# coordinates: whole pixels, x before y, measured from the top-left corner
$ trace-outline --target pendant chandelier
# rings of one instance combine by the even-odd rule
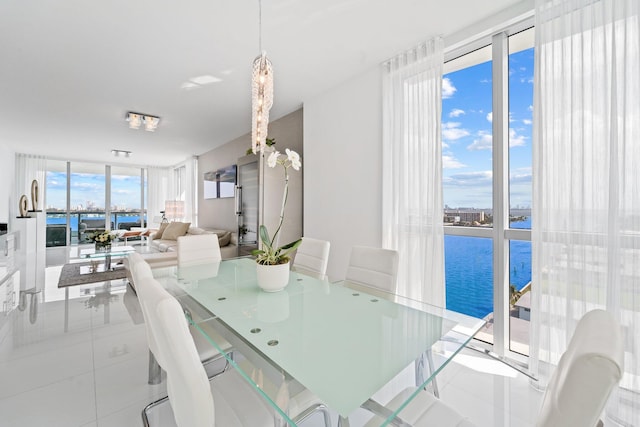
[[[273,70],[271,62],[266,56],[266,52],[262,50],[262,19],[261,0],[259,0],[259,47],[261,54],[253,60],[252,75],[252,150],[254,154],[258,152],[263,152],[267,135],[269,118],[269,111],[273,104]]]

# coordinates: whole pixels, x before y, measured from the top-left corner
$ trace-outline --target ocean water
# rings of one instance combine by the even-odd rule
[[[118,229],[118,225],[121,223],[139,222],[140,216],[136,214],[131,214],[120,213],[116,214],[111,214],[111,220],[115,225],[114,229]],[[66,224],[66,214],[47,214],[47,224]],[[83,219],[100,220],[105,220],[105,214],[88,214],[84,213],[79,215],[81,215]],[[70,218],[71,230],[78,231],[78,222],[79,214],[71,214]]]
[[[488,238],[484,238],[453,236],[445,235],[445,259],[446,303],[447,309],[482,318],[493,311],[493,274],[492,257],[493,253],[492,240]],[[531,241],[510,241],[510,282],[519,290],[531,281]],[[531,227],[530,217],[524,221],[511,223],[512,228],[527,229]]]

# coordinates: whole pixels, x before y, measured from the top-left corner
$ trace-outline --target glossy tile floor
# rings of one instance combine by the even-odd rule
[[[148,352],[144,327],[136,296],[123,280],[70,287],[67,295],[56,287],[61,266],[52,264],[67,262],[68,255],[51,252],[43,290],[33,301],[28,295],[20,307],[12,312],[0,333],[0,427],[115,427],[142,426],[140,412],[145,405],[165,395],[165,383],[155,386],[147,385]],[[530,387],[526,378],[513,370],[474,352],[467,351],[457,357],[439,376],[441,398],[469,417],[479,426],[513,426],[524,427],[532,425],[540,405],[541,395]],[[353,427],[369,417],[367,412],[360,411],[351,418]],[[307,421],[305,426],[314,427],[322,425],[319,418]],[[385,398],[383,392],[379,398],[382,402]]]

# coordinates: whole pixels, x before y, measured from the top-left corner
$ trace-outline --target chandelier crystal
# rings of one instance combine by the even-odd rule
[[[273,73],[272,64],[264,52],[253,61],[252,78],[252,149],[253,153],[262,152],[265,146],[265,141],[267,136],[269,117],[269,111],[273,104]]]
[[[266,52],[262,50],[262,13],[261,0],[259,0],[259,46],[261,53],[253,62],[252,71],[252,150],[254,154],[264,151],[268,129],[269,115],[269,111],[273,104],[273,70],[271,61],[266,57]]]

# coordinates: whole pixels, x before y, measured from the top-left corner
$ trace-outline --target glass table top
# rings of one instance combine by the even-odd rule
[[[90,249],[82,249],[80,252],[80,258],[104,258],[108,256],[114,257],[115,256],[125,256],[130,253],[135,252],[135,248],[131,246],[111,246],[110,250],[102,252],[100,251],[96,251],[94,248]]]
[[[181,298],[188,296],[200,309],[200,313],[193,316],[195,325],[216,324],[217,333],[208,333],[205,327],[200,328],[214,344],[223,337],[244,355],[242,350],[259,355],[271,369],[272,376],[298,383],[315,395],[331,409],[346,417],[427,351],[433,354],[433,369],[425,374],[420,384],[413,384],[416,390],[423,388],[474,335],[485,324],[482,320],[363,287],[354,289],[347,283],[334,284],[291,271],[289,285],[282,292],[266,293],[257,287],[255,262],[250,259],[235,259],[208,266],[164,269],[162,282]],[[282,387],[267,388],[261,381],[262,370],[256,371],[255,363],[246,367],[234,361],[233,365],[278,409],[282,411],[290,425],[296,424],[286,416],[288,398],[283,398]]]

